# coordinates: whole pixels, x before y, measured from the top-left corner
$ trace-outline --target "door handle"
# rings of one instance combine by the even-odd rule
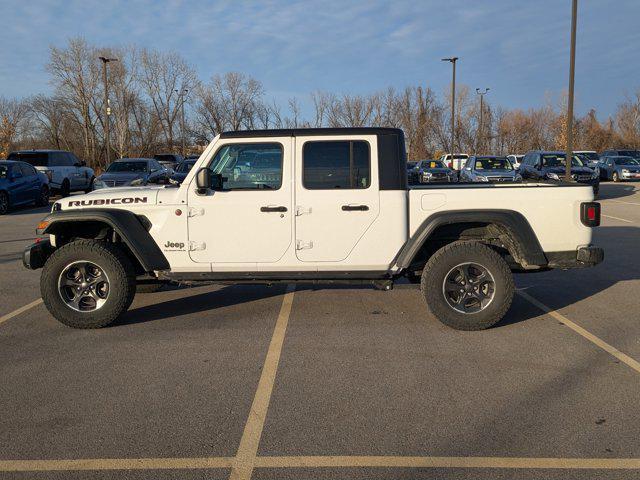
[[[283,206],[262,206],[260,209],[261,212],[287,212],[287,207]]]
[[[366,205],[344,205],[340,208],[344,211],[368,211],[369,207]]]

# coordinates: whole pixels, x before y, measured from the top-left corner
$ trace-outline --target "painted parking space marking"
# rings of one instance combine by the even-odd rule
[[[271,341],[269,346],[256,392],[243,433],[232,470],[230,475],[230,479],[238,480],[243,479],[250,479],[254,468],[259,444],[263,429],[272,393],[292,305],[295,288],[295,285],[289,285],[284,296],[280,312],[278,316]]]
[[[610,354],[640,374],[640,362],[637,361],[588,331],[582,327],[573,322],[563,315],[547,306],[522,290],[516,292],[523,298],[538,308],[562,323],[589,341]]]
[[[611,202],[623,204],[633,205],[640,206],[640,203],[635,202],[631,202],[616,200],[610,199],[612,200],[608,200]]]
[[[640,469],[640,458],[545,458],[523,457],[442,457],[420,456],[276,456],[265,456],[256,458],[256,466],[264,468],[343,468],[352,467],[407,468],[482,468],[505,469],[608,469],[612,470],[623,469]]]
[[[1,317],[0,318],[0,324],[1,324],[10,319],[30,309],[43,303],[43,300],[40,298],[36,300],[15,310]]]
[[[633,221],[617,217],[613,216],[607,215],[602,214],[602,217],[616,220],[628,223],[633,223]]]
[[[203,458],[119,458],[85,459],[37,460],[0,460],[0,472],[52,471],[69,471],[92,470],[96,471],[107,470],[154,470],[177,469],[202,469],[231,468],[234,459],[230,457],[205,457]]]

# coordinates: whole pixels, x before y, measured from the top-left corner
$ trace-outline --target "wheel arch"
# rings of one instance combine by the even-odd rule
[[[465,210],[438,212],[425,219],[397,256],[396,265],[402,269],[407,269],[418,261],[427,260],[420,257],[425,255],[429,256],[429,246],[447,244],[462,238],[477,239],[489,243],[497,241],[494,246],[504,248],[522,268],[547,266],[547,260],[542,248],[531,226],[524,216],[517,211],[492,209],[490,210]]]
[[[86,209],[54,212],[44,218],[42,223],[46,223],[46,227],[37,230],[37,234],[49,234],[59,236],[87,238],[102,238],[110,229],[124,243],[144,272],[150,272],[170,269],[168,261],[148,231],[151,225],[148,219],[126,210],[114,209]]]

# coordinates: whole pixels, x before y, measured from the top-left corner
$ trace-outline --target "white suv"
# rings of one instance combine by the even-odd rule
[[[49,178],[49,182],[51,189],[64,197],[75,191],[83,191],[87,193],[91,191],[95,177],[93,169],[87,167],[85,162],[80,160],[71,152],[55,150],[28,150],[9,153],[8,160],[13,160],[22,161],[30,164],[40,171],[44,172]]]

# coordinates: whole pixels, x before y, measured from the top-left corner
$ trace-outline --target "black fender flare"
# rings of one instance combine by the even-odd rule
[[[128,210],[116,209],[83,209],[51,212],[40,224],[46,223],[46,227],[37,230],[38,234],[55,234],[64,233],[66,226],[84,222],[97,222],[106,224],[114,230],[128,247],[146,272],[169,270],[170,266],[166,258],[148,231],[149,223],[148,219],[139,216]]]
[[[530,224],[521,213],[510,210],[490,209],[492,210],[458,210],[438,212],[425,219],[399,253],[395,265],[403,269],[409,267],[421,248],[438,227],[445,225],[471,223],[483,223],[494,224],[507,230],[512,238],[519,255],[526,266],[545,266],[548,262],[541,246]]]

